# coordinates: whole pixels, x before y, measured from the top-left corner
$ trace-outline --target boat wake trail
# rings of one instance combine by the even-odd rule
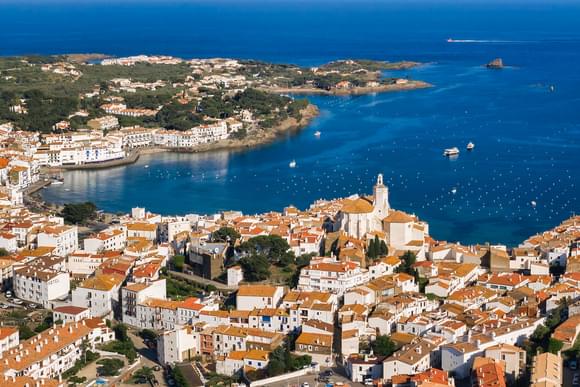
[[[523,41],[509,40],[493,40],[473,39],[450,39],[446,39],[448,43],[527,43]]]

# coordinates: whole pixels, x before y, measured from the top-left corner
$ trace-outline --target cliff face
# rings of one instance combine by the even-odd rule
[[[501,58],[496,58],[487,64],[486,67],[492,69],[500,69],[504,67],[503,62]]]

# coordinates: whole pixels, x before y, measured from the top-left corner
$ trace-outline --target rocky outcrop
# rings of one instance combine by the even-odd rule
[[[501,58],[496,58],[487,64],[486,67],[490,69],[502,69],[504,66],[503,62]]]

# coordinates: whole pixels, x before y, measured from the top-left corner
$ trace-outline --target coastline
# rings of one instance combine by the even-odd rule
[[[113,168],[133,164],[137,162],[141,155],[153,154],[170,152],[175,153],[203,153],[212,151],[249,149],[271,143],[285,134],[298,132],[308,126],[311,121],[319,115],[319,110],[317,106],[310,104],[301,111],[301,120],[291,117],[284,120],[274,127],[267,130],[260,130],[250,138],[247,137],[241,140],[229,139],[209,144],[198,146],[194,148],[174,148],[152,147],[136,149],[132,150],[129,155],[121,159],[107,161],[100,163],[54,167],[43,168],[42,171],[49,174],[77,170],[95,170]],[[48,183],[38,188],[33,192],[35,192],[50,184]]]
[[[356,87],[348,89],[336,89],[328,90],[316,88],[259,88],[259,90],[267,92],[280,94],[311,95],[343,96],[350,95],[357,95],[388,92],[405,91],[433,87],[433,85],[427,82],[413,80],[403,84],[391,84],[372,87]]]

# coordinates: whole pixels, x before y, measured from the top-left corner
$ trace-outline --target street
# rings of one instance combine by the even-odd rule
[[[141,366],[135,369],[138,369],[144,366],[148,367],[152,369],[156,366],[161,368],[159,371],[153,371],[155,377],[159,383],[159,386],[163,387],[167,385],[164,375],[163,369],[157,361],[157,355],[156,350],[147,347],[144,343],[141,337],[138,336],[135,331],[129,329],[128,334],[132,341],[137,351],[141,357]]]
[[[314,374],[302,376],[302,377],[290,379],[280,382],[269,384],[268,383],[268,387],[301,387],[304,383],[308,383],[308,387],[322,387],[326,386],[327,382],[318,382],[318,373],[314,373]],[[340,385],[357,387],[363,387],[364,385],[360,383],[356,383],[352,382],[346,377],[337,373],[338,369],[333,367],[334,374],[329,377],[328,383],[332,383],[335,385]],[[321,368],[322,373],[327,368]]]

